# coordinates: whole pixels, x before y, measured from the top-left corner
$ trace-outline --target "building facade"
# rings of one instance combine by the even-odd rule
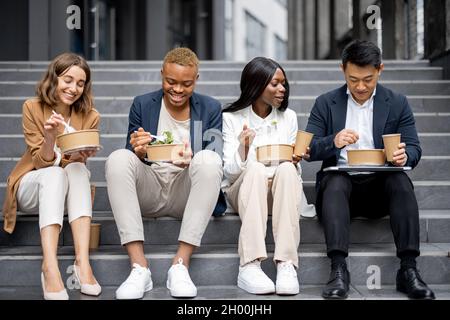
[[[202,60],[221,60],[246,61],[255,56],[267,56],[278,60],[319,59],[336,59],[345,45],[354,38],[370,40],[380,45],[385,59],[416,59],[425,58],[446,61],[450,47],[450,0],[129,0],[16,0],[0,2],[0,33],[3,44],[0,54],[0,60],[49,60],[59,53],[65,51],[77,52],[92,60],[160,60],[169,49],[178,46],[186,46],[192,48]]]

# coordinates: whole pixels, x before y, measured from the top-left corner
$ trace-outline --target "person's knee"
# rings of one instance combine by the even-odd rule
[[[87,177],[89,180],[89,171],[84,163],[78,162],[74,162],[69,164],[63,169],[65,170],[67,175],[75,175],[79,176],[81,175]]]
[[[295,166],[290,162],[284,162],[280,164],[277,169],[277,175],[281,175],[291,177],[295,177],[293,178],[297,179],[297,171]]]
[[[202,150],[194,155],[192,162],[195,165],[206,166],[204,165],[209,166],[217,168],[222,168],[222,160],[219,155],[215,152],[210,150]]]
[[[385,183],[386,186],[389,190],[399,192],[408,192],[413,190],[413,188],[410,180],[408,176],[403,172],[396,172],[389,174],[386,176]]]
[[[265,175],[265,167],[262,163],[258,162],[252,162],[248,164],[247,169],[247,173],[262,175]]]
[[[50,167],[43,169],[40,181],[39,182],[40,186],[45,186],[48,184],[57,185],[66,187],[68,182],[67,175],[63,168],[56,166],[52,167]]]
[[[325,177],[323,183],[323,191],[326,192],[337,193],[347,189],[351,184],[349,178],[343,175],[337,174],[339,175],[333,174],[332,174]]]
[[[193,159],[191,161],[191,168],[195,168],[195,172],[201,175],[203,179],[214,179],[218,176],[222,180],[223,173],[222,160],[219,155],[215,152],[208,150],[202,150],[194,155]]]
[[[138,158],[134,153],[127,149],[120,149],[116,150],[109,155],[105,163],[105,172],[106,176],[113,174],[119,174],[123,172],[127,168],[131,166],[136,165],[139,160]]]

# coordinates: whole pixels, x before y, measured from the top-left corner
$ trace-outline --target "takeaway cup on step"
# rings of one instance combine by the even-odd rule
[[[97,223],[91,223],[90,230],[90,235],[89,248],[92,249],[97,249],[99,246],[100,238],[101,224]]]

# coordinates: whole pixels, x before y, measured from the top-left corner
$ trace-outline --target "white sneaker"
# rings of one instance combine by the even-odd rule
[[[151,273],[149,268],[145,268],[134,262],[133,268],[129,276],[121,285],[116,291],[116,299],[140,299],[144,297],[145,292],[150,291],[153,287],[153,283],[151,277]]]
[[[238,281],[237,282],[238,287],[250,293],[255,294],[269,294],[275,292],[275,286],[273,282],[262,270],[260,265],[260,261],[256,260],[239,267]]]
[[[290,260],[286,262],[282,261],[282,262],[277,263],[277,268],[276,289],[276,293],[280,295],[294,295],[299,293],[299,284],[296,271],[294,266]]]
[[[195,297],[197,294],[197,289],[191,279],[189,275],[188,269],[183,265],[183,261],[180,257],[177,264],[171,266],[171,267],[168,271],[168,276],[167,280],[166,285],[169,290],[172,297]]]

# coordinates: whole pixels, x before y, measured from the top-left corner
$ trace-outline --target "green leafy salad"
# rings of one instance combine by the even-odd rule
[[[174,141],[173,134],[169,131],[164,131],[162,134],[163,137],[164,135],[164,139],[163,141],[156,139],[149,144],[153,145],[168,144],[172,144]]]

